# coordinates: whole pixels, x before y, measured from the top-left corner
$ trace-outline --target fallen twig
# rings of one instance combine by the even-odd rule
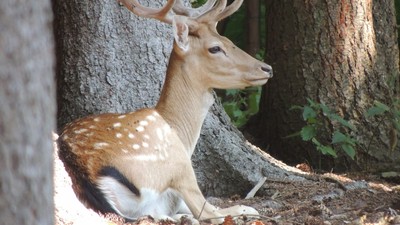
[[[249,199],[254,197],[257,191],[260,189],[267,179],[266,177],[262,177],[252,190],[249,192],[245,198],[245,199]]]

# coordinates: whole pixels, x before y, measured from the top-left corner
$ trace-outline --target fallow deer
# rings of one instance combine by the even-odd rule
[[[198,187],[191,161],[191,157],[200,134],[201,126],[210,107],[214,102],[212,88],[221,89],[241,88],[265,84],[272,75],[272,67],[253,58],[238,48],[230,41],[217,33],[216,26],[218,22],[235,12],[241,5],[244,0],[236,0],[227,7],[227,0],[211,0],[198,10],[187,7],[179,0],[169,0],[160,10],[143,6],[136,0],[119,0],[136,15],[156,19],[173,25],[174,45],[170,57],[165,81],[159,101],[154,108],[144,109],[124,114],[107,114],[95,115],[77,120],[65,126],[58,140],[60,156],[73,182],[73,189],[80,200],[88,207],[102,213],[113,212],[129,219],[134,219],[148,214],[156,218],[172,217],[179,213],[188,213],[199,219],[215,218],[211,222],[221,223],[221,216],[249,213],[253,214],[258,212],[251,207],[239,206],[223,209],[219,209],[208,203]]]

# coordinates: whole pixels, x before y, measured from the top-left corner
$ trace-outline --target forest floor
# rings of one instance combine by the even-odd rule
[[[351,176],[329,174],[315,175],[315,182],[310,183],[269,181],[267,180],[264,186],[266,196],[253,198],[245,200],[234,196],[228,199],[219,199],[213,198],[209,201],[221,207],[226,207],[241,204],[254,207],[260,212],[261,216],[257,219],[236,218],[232,222],[230,218],[226,218],[224,225],[245,224],[264,225],[274,225],[305,224],[309,225],[350,224],[354,225],[369,224],[400,224],[400,185],[393,183],[389,183],[373,176],[359,174]],[[174,223],[170,221],[162,221],[156,222],[150,218],[144,218],[138,221],[128,223],[124,223],[121,217],[110,215],[105,215],[107,219],[118,225],[187,224],[185,221]]]
[[[377,176],[361,174],[342,175],[330,174],[311,174],[306,175],[308,182],[300,182],[267,180],[260,191],[262,195],[249,199],[240,199],[237,195],[227,199],[213,198],[208,200],[221,208],[241,204],[253,207],[259,211],[260,217],[255,219],[243,218],[225,218],[225,225],[245,224],[260,225],[274,225],[305,224],[309,225],[350,224],[356,225],[363,224],[400,224],[400,179],[396,180],[386,181]],[[191,224],[192,221],[184,220],[176,222],[166,221],[155,221],[150,218],[143,218],[134,222],[126,222],[121,217],[111,214],[100,216],[92,211],[85,208],[77,199],[71,188],[71,181],[66,172],[62,163],[55,153],[55,194],[54,198],[56,211],[56,225],[86,225],[97,224],[120,225]],[[200,221],[200,225],[208,223]]]

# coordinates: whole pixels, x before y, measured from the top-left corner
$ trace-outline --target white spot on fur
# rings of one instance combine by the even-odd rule
[[[150,121],[155,121],[156,119],[156,117],[152,115],[150,115],[145,118],[148,119]]]
[[[144,130],[144,127],[142,126],[138,126],[136,129],[136,131],[141,132],[145,131]]]
[[[150,145],[146,142],[142,142],[142,146],[146,148],[150,147],[148,146]]]
[[[150,139],[150,136],[148,134],[144,134],[146,135],[143,135],[144,139]]]
[[[100,118],[97,117],[93,119],[93,121],[98,122],[100,121]]]
[[[89,131],[87,129],[83,128],[84,129],[75,130],[74,133],[79,134]]]
[[[118,138],[122,138],[123,135],[120,133],[116,133],[115,137],[116,136]]]
[[[142,126],[147,126],[149,124],[148,121],[144,120],[143,120],[138,123]]]
[[[130,152],[129,151],[125,149],[121,149],[122,152],[126,154]]]
[[[134,134],[130,133],[129,132],[128,136],[131,140],[132,139],[135,137]]]
[[[115,128],[121,127],[121,123],[117,122],[119,123],[114,123],[113,126]]]
[[[140,149],[140,145],[136,144],[133,144],[132,147],[135,151],[136,150]]]
[[[95,129],[97,127],[93,125],[90,125],[89,128],[91,129]]]
[[[108,145],[110,144],[103,142],[98,142],[100,143],[95,143],[94,146],[95,149],[102,149],[104,147],[110,146]]]
[[[126,115],[121,115],[117,117],[120,119],[122,119],[126,117]]]

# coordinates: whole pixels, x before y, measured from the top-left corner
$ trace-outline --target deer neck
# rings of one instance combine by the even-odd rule
[[[173,52],[171,55],[168,67],[166,78],[160,98],[155,108],[158,112],[169,124],[177,133],[187,151],[189,156],[191,156],[193,152],[198,139],[200,135],[200,131],[205,118],[210,107],[215,102],[210,89],[203,86],[196,78],[202,76],[191,69],[191,64],[178,56]]]

